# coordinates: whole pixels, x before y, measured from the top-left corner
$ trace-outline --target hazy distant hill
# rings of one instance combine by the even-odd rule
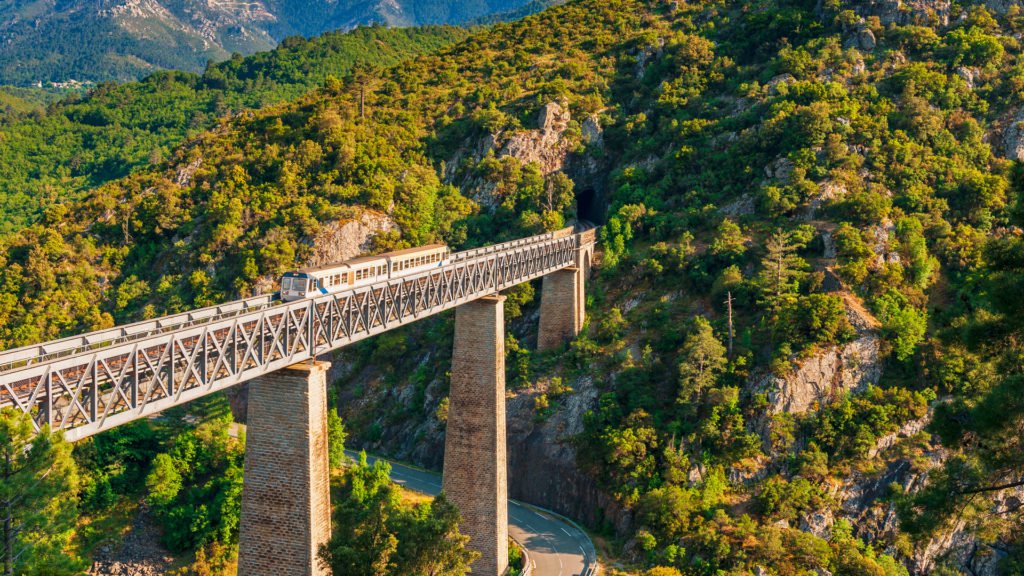
[[[65,81],[69,79],[101,81],[134,79],[161,67],[197,71],[203,69],[208,60],[223,60],[235,52],[247,54],[272,48],[284,37],[295,35],[312,36],[328,31],[377,22],[395,26],[426,24],[457,24],[480,20],[496,14],[525,15],[521,9],[528,5],[541,9],[548,3],[526,0],[339,0],[332,2],[317,0],[93,0],[16,0],[0,3],[0,84],[28,85],[36,82]]]

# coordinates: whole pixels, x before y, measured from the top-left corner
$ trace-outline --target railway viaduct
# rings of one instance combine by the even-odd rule
[[[266,295],[0,353],[0,408],[13,407],[32,414],[37,427],[62,431],[67,439],[75,441],[249,380],[250,384],[238,572],[242,576],[310,576],[330,573],[317,559],[318,547],[330,537],[329,467],[327,457],[326,363],[316,359],[324,353],[416,320],[455,308],[455,333],[443,475],[443,488],[463,514],[462,532],[470,536],[469,546],[482,554],[472,567],[473,575],[501,576],[507,569],[507,494],[503,298],[499,291],[543,277],[538,348],[555,349],[581,330],[585,314],[584,286],[595,244],[594,228],[579,227],[456,253],[444,267],[287,304]]]

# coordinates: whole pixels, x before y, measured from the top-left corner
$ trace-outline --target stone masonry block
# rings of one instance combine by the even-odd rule
[[[481,557],[472,564],[472,573],[477,576],[502,576],[508,566],[507,533],[508,520],[505,409],[505,389],[503,296],[490,296],[457,307],[451,375],[450,407],[447,425],[443,477],[443,487],[448,497],[460,510],[462,517],[461,531],[470,537],[469,547],[481,553]]]
[[[540,313],[540,323],[538,337],[538,349],[543,351],[553,349],[563,345],[567,341],[579,334],[583,326],[585,302],[584,297],[584,279],[580,268],[566,268],[547,275],[543,278]]]
[[[249,386],[245,463],[240,526],[238,576],[327,576],[331,571],[318,560],[319,547],[328,541],[331,532],[328,452],[326,375],[329,363],[317,362],[313,364],[298,364],[252,380]]]

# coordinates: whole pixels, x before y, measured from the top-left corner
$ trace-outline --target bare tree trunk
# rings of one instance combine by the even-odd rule
[[[733,354],[734,330],[733,319],[733,299],[731,295],[731,291],[727,291],[727,295],[728,323],[728,354],[729,358],[732,358]]]

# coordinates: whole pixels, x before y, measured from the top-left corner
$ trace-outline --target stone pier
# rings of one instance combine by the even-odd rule
[[[579,267],[573,267],[560,270],[544,276],[541,295],[540,318],[538,337],[538,349],[543,351],[560,347],[566,342],[579,334],[583,327],[585,303],[584,297],[584,275]]]
[[[331,570],[321,564],[317,555],[320,546],[328,541],[331,532],[328,451],[326,373],[330,363],[318,362],[294,365],[252,380],[249,384],[245,462],[241,510],[238,571],[238,576],[328,576]]]
[[[450,403],[447,425],[443,475],[443,487],[447,496],[459,509],[462,515],[461,532],[471,537],[468,547],[482,554],[472,565],[473,576],[502,576],[508,566],[507,531],[508,522],[505,413],[505,388],[503,296],[489,296],[457,307],[451,375]]]

